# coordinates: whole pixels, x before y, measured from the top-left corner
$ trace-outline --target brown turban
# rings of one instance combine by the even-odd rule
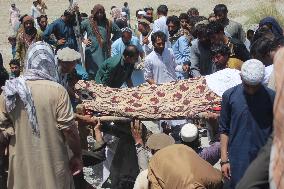
[[[92,11],[93,16],[94,15],[100,10],[103,12],[105,12],[105,11],[104,7],[100,4],[96,4],[98,5],[95,5]]]

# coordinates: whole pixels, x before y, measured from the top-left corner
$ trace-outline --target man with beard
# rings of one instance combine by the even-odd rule
[[[137,47],[133,45],[130,45],[125,48],[123,54],[114,55],[114,56],[106,60],[100,67],[100,68],[97,73],[96,78],[96,83],[105,85],[114,88],[120,88],[123,84],[125,81],[128,87],[133,87],[133,84],[131,78],[132,73],[134,69],[134,64],[138,61],[139,51]]]
[[[47,15],[42,15],[38,17],[37,18],[37,23],[39,28],[37,29],[40,29],[43,33],[46,29],[48,24],[48,19]]]
[[[122,37],[116,40],[111,46],[111,55],[112,57],[116,55],[122,55],[124,51],[127,46],[132,45],[136,46],[139,52],[141,59],[145,58],[144,57],[144,53],[141,45],[138,38],[137,37],[132,35],[132,31],[130,28],[126,27],[121,29],[122,33]]]
[[[185,72],[176,72],[178,79],[181,79],[188,78],[188,74],[185,73],[187,73],[189,69],[190,51],[190,42],[188,38],[180,33],[180,21],[178,17],[176,16],[171,16],[167,18],[167,23],[169,34],[169,39],[175,58],[177,64],[185,67]]]
[[[192,41],[191,52],[190,60],[191,64],[190,68],[191,70],[191,74],[193,77],[197,77],[201,75],[207,75],[212,73],[212,64],[210,52],[210,42],[206,35],[207,29],[207,25],[205,24],[199,24],[195,26],[194,36],[198,39],[196,39]]]
[[[63,48],[68,47],[75,50],[78,50],[78,47],[73,27],[75,24],[75,13],[74,9],[70,8],[67,11],[66,9],[64,13],[60,18],[56,20],[47,27],[43,34],[43,40],[52,45],[56,47],[56,51]],[[50,36],[54,33],[55,38]]]
[[[150,26],[150,22],[144,19],[142,19],[138,21],[138,31],[141,33],[140,38],[140,43],[142,46],[143,50],[145,54],[145,56],[149,55],[152,52],[153,48],[151,40],[151,36],[152,32]]]
[[[179,17],[180,25],[181,26],[180,31],[183,34],[181,35],[186,35],[190,41],[193,39],[192,34],[191,34],[194,27],[194,25],[191,21],[190,23],[189,17],[187,13],[181,13]]]
[[[151,23],[153,23],[153,11],[154,11],[152,7],[148,7],[144,8],[144,10],[146,13],[145,19]]]
[[[23,19],[22,24],[23,22],[23,30],[19,30],[16,41],[17,41],[16,48],[16,54],[15,59],[17,59],[21,64],[21,70],[22,70],[24,66],[24,62],[26,55],[26,53],[30,45],[38,41],[41,41],[42,39],[42,32],[36,29],[34,25],[34,19],[30,16],[25,16]]]
[[[105,60],[111,56],[111,43],[120,37],[121,33],[120,29],[117,25],[106,18],[105,10],[103,6],[99,4],[94,6],[92,11],[92,15],[87,19],[82,22],[81,27],[81,32],[86,32],[89,39],[85,39],[84,42],[86,45],[85,57],[86,61],[86,67],[87,71],[92,79],[94,79],[97,72],[98,68]],[[111,34],[113,34],[112,40],[111,38]]]
[[[177,80],[176,71],[179,71],[186,70],[186,66],[177,65],[175,61],[175,58],[173,53],[170,49],[166,48],[165,47],[166,40],[166,36],[163,32],[159,31],[157,32],[156,32],[151,35],[151,39],[154,49],[145,59],[144,75],[145,81],[149,83],[150,84],[159,84],[168,82],[175,81]]]
[[[224,27],[225,31],[230,34],[231,37],[237,39],[243,43],[245,42],[246,38],[246,36],[241,24],[238,23],[228,19],[227,14],[228,14],[228,10],[226,6],[227,5],[221,4],[217,4],[219,5],[216,5],[213,11],[214,11],[215,16],[217,20],[221,22]]]

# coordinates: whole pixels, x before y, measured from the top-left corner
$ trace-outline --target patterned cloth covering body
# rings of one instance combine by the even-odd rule
[[[211,109],[214,107],[219,106],[221,98],[209,89],[206,83],[206,80],[203,76],[198,78],[194,78],[187,80],[183,80],[157,85],[151,85],[145,84],[137,87],[117,89],[96,84],[92,81],[80,81],[75,85],[76,92],[79,96],[85,108],[97,112],[108,115],[121,116],[141,119],[146,120],[174,119],[191,118],[209,118],[215,116]]]

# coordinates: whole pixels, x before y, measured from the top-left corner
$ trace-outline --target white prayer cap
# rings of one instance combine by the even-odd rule
[[[182,128],[180,132],[180,135],[183,142],[193,142],[198,136],[198,129],[194,124],[188,123],[189,124],[185,124]]]
[[[262,82],[263,79],[265,75],[265,68],[264,64],[260,61],[256,59],[251,59],[245,62],[244,62],[241,68],[241,75],[243,82],[249,85],[255,86]]]
[[[139,12],[136,14],[141,15],[145,16],[146,14],[146,12],[144,11],[137,11]]]
[[[65,62],[69,62],[78,61],[81,59],[81,54],[73,49],[71,49],[68,47],[58,50],[57,55],[58,60]]]
[[[127,15],[126,12],[121,12],[121,16],[126,16]]]

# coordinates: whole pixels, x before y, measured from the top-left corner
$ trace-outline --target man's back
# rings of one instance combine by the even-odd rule
[[[27,81],[27,84],[31,91],[33,99],[41,137],[33,136],[27,112],[21,100],[17,97],[16,107],[12,112],[8,114],[13,123],[15,130],[15,136],[11,138],[10,145],[10,164],[8,183],[8,187],[19,188],[36,189],[41,188],[45,189],[54,188],[67,188],[65,189],[73,188],[73,182],[70,170],[68,165],[69,161],[68,154],[62,132],[60,130],[67,128],[73,124],[73,113],[67,91],[60,85],[54,82],[45,80],[40,80],[36,81]],[[2,100],[1,107],[2,113],[5,113],[5,106]],[[1,122],[5,120],[0,120]]]
[[[238,23],[234,21],[230,20],[228,20],[227,24],[224,29],[225,29],[225,31],[229,33],[231,37],[232,37],[242,42],[243,43],[245,42],[246,36],[241,24]]]
[[[130,78],[134,68],[134,65],[131,65],[124,63],[122,56],[123,55],[116,55],[106,60],[105,61],[100,67],[96,75],[96,83],[105,85],[111,87],[116,88],[120,88],[125,81]]]

